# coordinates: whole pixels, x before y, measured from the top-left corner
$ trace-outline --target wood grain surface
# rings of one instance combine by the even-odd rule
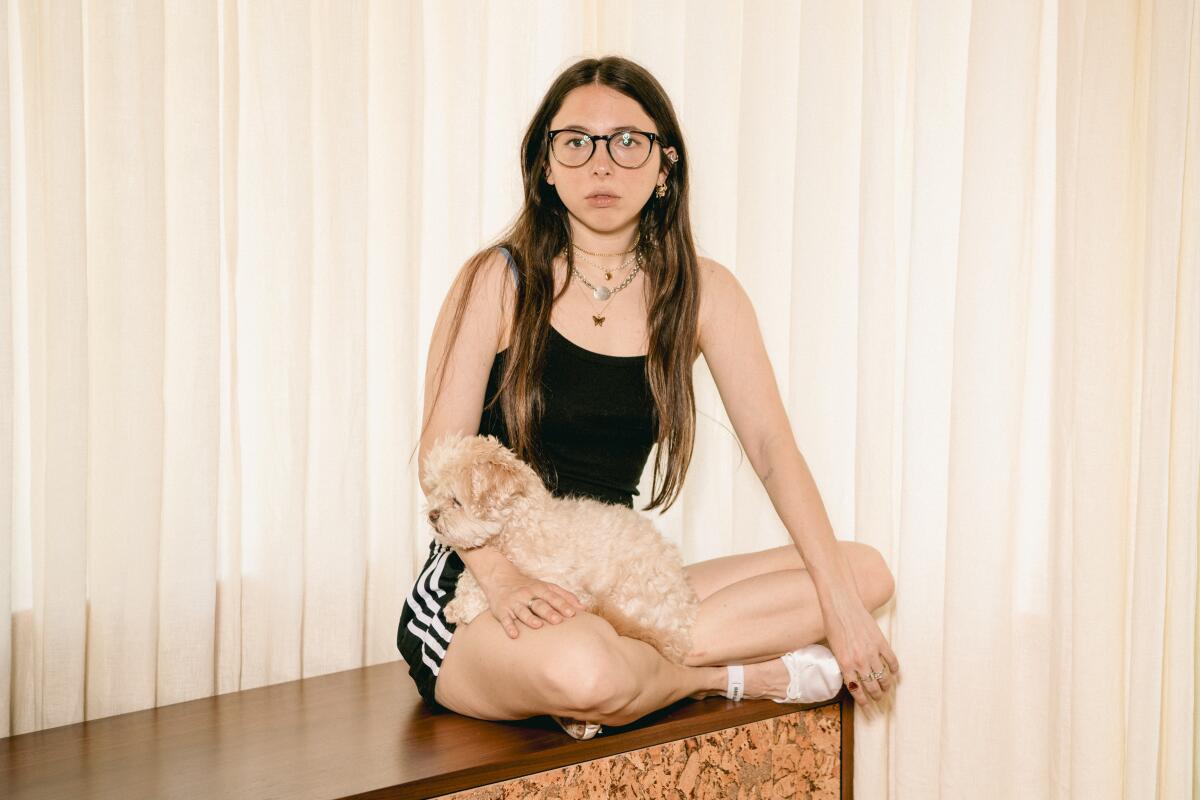
[[[402,662],[394,662],[149,709],[0,739],[0,796],[9,800],[56,798],[278,798],[303,799],[432,797],[826,705],[839,704],[839,699],[809,706],[752,700],[736,703],[720,698],[683,700],[627,726],[610,729],[590,741],[573,741],[546,716],[512,722],[484,722],[448,712],[431,713],[421,702]]]

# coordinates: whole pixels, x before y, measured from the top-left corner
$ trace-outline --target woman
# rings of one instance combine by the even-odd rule
[[[525,204],[511,230],[464,265],[442,308],[431,342],[419,458],[446,431],[493,433],[538,471],[555,495],[580,494],[630,506],[649,452],[657,442],[654,497],[644,510],[668,508],[678,496],[692,452],[695,419],[692,368],[703,352],[742,445],[796,544],[689,565],[686,569],[702,603],[694,631],[695,647],[683,666],[666,661],[650,644],[617,635],[607,621],[584,611],[572,592],[524,575],[490,546],[459,553],[431,542],[429,557],[405,604],[397,642],[426,703],[478,718],[502,721],[550,713],[575,737],[592,736],[600,724],[623,725],[684,697],[715,695],[795,701],[797,663],[824,658],[860,704],[871,707],[892,687],[900,666],[870,613],[892,597],[893,578],[879,553],[866,545],[835,540],[818,493],[792,435],[748,296],[726,267],[696,254],[690,230],[686,150],[673,109],[660,84],[642,67],[624,58],[581,60],[556,78],[536,112],[521,143]],[[455,627],[441,615],[465,564],[484,587],[492,611]]]

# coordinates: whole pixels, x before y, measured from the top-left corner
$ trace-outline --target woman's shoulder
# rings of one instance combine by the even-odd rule
[[[702,337],[706,321],[712,318],[714,309],[729,286],[730,281],[737,281],[731,271],[721,263],[712,258],[697,254],[699,295],[698,330]]]
[[[703,352],[705,331],[710,330],[719,331],[738,315],[739,309],[752,308],[748,294],[732,270],[714,259],[704,256],[698,256],[698,264],[700,295],[698,330],[701,348]]]
[[[492,247],[487,256],[493,263],[493,268],[504,275],[503,280],[508,280],[515,285],[519,278],[519,271],[515,259],[508,246],[501,244]]]
[[[698,270],[700,274],[702,289],[705,282],[717,282],[729,280],[736,280],[734,274],[724,265],[711,257],[702,255],[697,255]]]
[[[737,283],[737,278],[731,270],[718,261],[710,257],[697,255],[700,294],[702,300],[715,300],[724,292]]]
[[[464,262],[451,284],[439,316],[453,314],[452,309],[461,305],[464,322],[471,318],[471,327],[486,330],[495,327],[497,340],[507,325],[507,317],[511,310],[514,281],[505,255],[495,247],[475,252]]]
[[[460,273],[460,281],[472,267],[475,273],[474,283],[480,286],[479,290],[485,297],[494,298],[500,295],[505,289],[514,286],[516,267],[512,257],[506,249],[498,246],[476,251],[464,264]]]

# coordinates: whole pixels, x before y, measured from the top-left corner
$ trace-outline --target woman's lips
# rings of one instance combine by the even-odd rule
[[[605,207],[615,204],[619,198],[615,196],[599,194],[587,197],[586,201],[590,204],[597,207]]]

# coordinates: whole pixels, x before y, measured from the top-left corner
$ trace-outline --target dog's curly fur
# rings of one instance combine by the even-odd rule
[[[662,537],[651,521],[631,508],[580,497],[553,497],[534,470],[493,436],[465,436],[451,433],[439,438],[425,460],[423,479],[429,490],[425,511],[437,541],[462,551],[491,543],[525,575],[556,584],[576,594],[587,610],[609,621],[619,634],[648,642],[671,661],[682,664],[692,645],[691,633],[699,606],[697,595],[687,579],[678,547]],[[444,610],[448,621],[468,623],[489,608],[485,594],[468,569],[462,572],[454,598]]]

